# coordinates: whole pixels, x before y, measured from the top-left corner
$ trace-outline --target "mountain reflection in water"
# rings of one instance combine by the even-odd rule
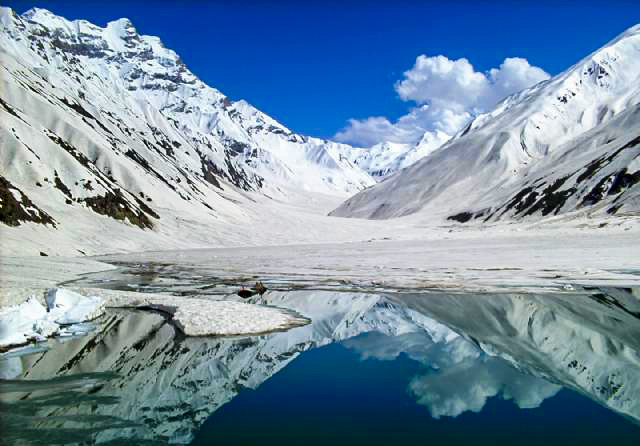
[[[481,443],[478,438],[460,436],[460,430],[484,436],[491,445],[491,431],[473,431],[481,419],[485,429],[512,418],[523,430],[528,423],[543,427],[561,424],[581,433],[576,437],[555,436],[563,444],[597,444],[605,439],[616,444],[631,444],[640,432],[640,302],[633,289],[585,289],[569,293],[521,294],[466,294],[462,293],[378,294],[319,291],[270,292],[260,302],[294,310],[312,319],[311,324],[284,332],[254,337],[184,337],[159,314],[140,311],[111,311],[99,321],[97,331],[85,337],[50,342],[49,351],[3,357],[0,389],[3,442],[32,444],[117,443],[211,443],[252,444],[271,437],[283,441],[289,435],[307,435],[306,443],[334,442],[380,444],[420,443],[430,432],[448,444]],[[403,435],[387,438],[382,431],[375,439],[366,436],[380,430],[385,418],[387,427],[403,426]],[[328,429],[335,437],[315,436],[311,416],[317,430]],[[536,439],[555,445],[553,434]]]

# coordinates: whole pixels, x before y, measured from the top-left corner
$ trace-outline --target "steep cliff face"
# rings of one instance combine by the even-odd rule
[[[332,215],[373,218],[390,218],[416,213],[461,221],[536,218],[576,211],[616,214],[638,212],[640,129],[638,122],[640,96],[640,63],[640,25],[630,29],[608,44],[557,76],[507,98],[492,111],[477,117],[462,131],[430,155],[373,187],[354,196],[334,211]]]
[[[0,9],[0,91],[1,191],[11,202],[10,210],[3,208],[1,223],[15,227],[46,228],[50,233],[69,231],[75,222],[84,221],[88,231],[92,226],[129,226],[176,236],[180,233],[166,223],[182,216],[200,222],[202,228],[221,220],[237,218],[248,201],[276,199],[287,203],[301,194],[346,197],[375,182],[371,177],[341,154],[349,147],[296,134],[244,101],[232,101],[216,89],[205,84],[189,71],[176,53],[164,47],[158,38],[139,35],[127,18],[111,22],[103,28],[82,20],[70,21],[42,9],[33,9],[20,16],[8,8]],[[106,218],[120,225],[105,224]]]

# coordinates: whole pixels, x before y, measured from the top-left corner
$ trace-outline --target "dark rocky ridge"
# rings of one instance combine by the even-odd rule
[[[19,226],[23,222],[31,222],[39,224],[56,226],[55,222],[52,217],[35,205],[21,190],[14,186],[4,177],[0,175],[0,222],[13,227]],[[16,198],[16,194],[20,196],[20,200]]]

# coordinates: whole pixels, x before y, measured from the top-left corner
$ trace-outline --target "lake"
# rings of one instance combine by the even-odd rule
[[[108,310],[88,335],[52,340],[22,352],[5,354],[0,362],[4,379],[0,383],[3,444],[299,444],[390,445],[438,444],[457,445],[480,444],[614,445],[637,444],[640,433],[640,303],[638,289],[577,287],[567,292],[514,293],[441,291],[364,292],[342,288],[273,290],[255,301],[293,310],[311,319],[311,324],[284,332],[244,337],[184,337],[162,313],[137,310]],[[176,293],[176,286],[187,294],[204,281],[202,275],[184,273],[154,284],[154,292]],[[138,289],[150,286],[146,283],[131,284],[131,273],[124,282],[91,275],[80,285]],[[221,283],[216,292],[233,285]],[[200,297],[219,298],[222,293]]]

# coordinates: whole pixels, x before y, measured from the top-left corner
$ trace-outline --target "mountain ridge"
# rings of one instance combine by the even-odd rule
[[[307,203],[345,197],[375,181],[343,155],[349,148],[342,144],[296,134],[243,100],[234,102],[190,72],[176,53],[164,47],[158,37],[139,35],[128,18],[111,21],[103,28],[83,20],[69,21],[43,9],[34,8],[20,16],[8,7],[0,10],[1,71],[0,138],[4,150],[0,165],[3,205],[1,229],[9,234],[5,239],[19,241],[21,232],[37,239],[75,240],[81,252],[96,252],[85,244],[88,233],[102,241],[95,246],[109,244],[103,232],[122,233],[120,248],[132,249],[134,237],[142,240],[134,249],[157,247],[159,239],[170,240],[172,245],[198,246],[202,242],[190,241],[182,228],[184,221],[199,228],[194,237],[210,245],[213,238],[207,226],[244,224],[261,217],[255,203]]]
[[[600,181],[614,183],[617,177],[624,178],[625,186],[621,190],[606,188],[603,199],[609,203],[617,199],[618,210],[623,207],[630,213],[637,212],[636,145],[628,147],[631,151],[615,152],[640,134],[637,123],[631,118],[626,121],[627,128],[616,127],[620,122],[607,127],[613,118],[624,113],[635,116],[633,109],[640,101],[638,83],[640,68],[636,61],[640,50],[640,26],[636,25],[560,74],[505,99],[492,111],[478,116],[462,131],[427,157],[351,198],[333,211],[331,215],[382,219],[418,214],[463,220],[482,217],[486,221],[495,221],[502,216],[518,219],[532,215],[537,217],[583,210],[588,195],[597,195]],[[561,164],[547,165],[549,171],[541,173],[538,186],[528,184],[533,171],[560,148],[567,153],[579,153],[570,146],[589,131],[605,135],[599,148],[591,148],[593,157],[581,166],[572,165],[571,160],[556,155]],[[617,155],[605,163],[617,169],[599,169],[587,178],[580,175],[589,170],[589,164],[606,153]],[[559,170],[564,170],[562,184],[550,184],[544,178]],[[513,200],[521,205],[516,212],[507,211],[497,215]],[[564,205],[571,196],[573,204]]]

